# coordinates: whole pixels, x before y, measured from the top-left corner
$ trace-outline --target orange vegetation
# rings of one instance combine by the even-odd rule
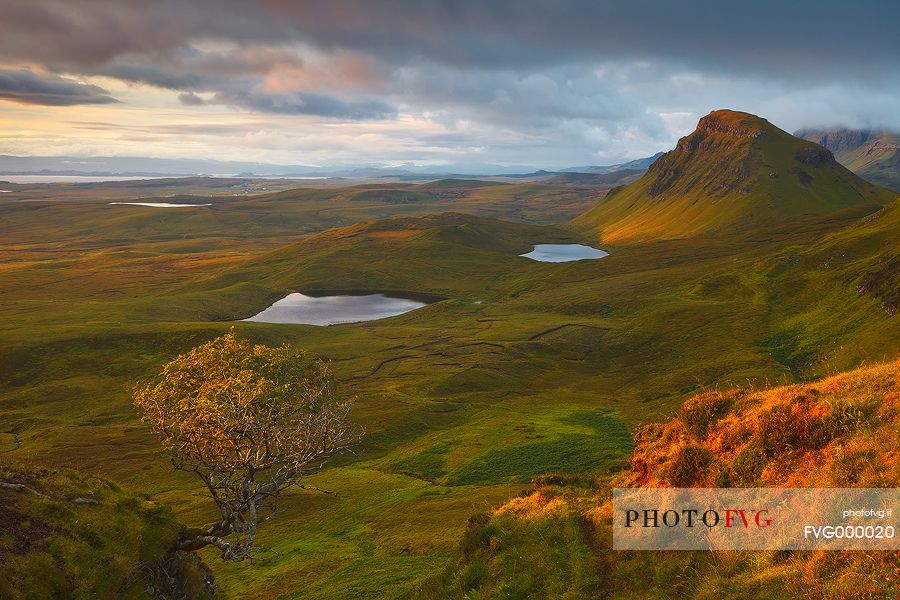
[[[685,403],[673,422],[646,426],[638,433],[630,470],[618,482],[627,486],[810,487],[896,487],[900,481],[900,451],[897,443],[900,438],[900,359],[880,365],[862,368],[816,382],[756,391],[740,389],[707,392],[693,397]]]

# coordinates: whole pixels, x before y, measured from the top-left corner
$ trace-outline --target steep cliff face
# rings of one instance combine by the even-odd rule
[[[679,140],[674,151],[664,154],[647,172],[652,179],[648,187],[648,194],[654,197],[664,194],[686,178],[690,186],[702,186],[707,194],[721,196],[741,187],[751,173],[751,158],[755,140],[766,135],[764,120],[731,111],[717,111],[702,118],[693,133]]]
[[[739,111],[718,110],[700,119],[695,131],[680,140],[675,149],[661,156],[638,181],[613,191],[593,209],[574,221],[578,225],[595,230],[600,240],[609,243],[630,243],[648,239],[686,237],[730,232],[762,225],[794,216],[826,213],[856,206],[869,206],[873,210],[891,201],[894,195],[863,181],[837,162],[831,152],[821,146],[792,136],[760,117]]]

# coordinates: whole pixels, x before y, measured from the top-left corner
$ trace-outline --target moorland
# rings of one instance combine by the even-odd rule
[[[167,202],[202,197],[210,206],[174,209],[108,205],[117,191],[77,188],[55,199],[52,190],[20,190],[0,197],[0,456],[5,463],[74,471],[114,483],[118,495],[138,497],[166,515],[159,527],[203,522],[210,509],[189,477],[175,472],[132,407],[129,384],[153,375],[172,357],[229,330],[260,343],[300,345],[330,360],[345,392],[355,397],[353,419],[365,433],[356,448],[308,482],[335,493],[296,490],[285,497],[281,513],[261,531],[259,543],[266,549],[252,565],[224,563],[213,553],[202,553],[223,597],[317,597],[321,598],[554,596],[614,593],[626,598],[652,593],[626,584],[639,557],[611,566],[597,530],[584,518],[532,521],[502,507],[532,493],[542,480],[596,507],[635,452],[649,453],[641,427],[675,418],[686,400],[708,389],[763,388],[809,381],[898,356],[900,206],[896,194],[860,179],[819,146],[788,135],[760,118],[727,111],[712,115],[635,182],[623,186],[565,181],[516,183],[463,180],[355,185],[249,193],[186,190],[166,193]],[[391,292],[425,294],[443,299],[415,311],[385,320],[325,327],[240,322],[293,291]],[[75,562],[57,561],[63,587],[90,562],[133,582],[135,563],[120,546],[102,537]],[[584,243],[610,252],[604,259],[542,264],[519,256],[541,243]],[[680,572],[684,595],[702,597],[706,558],[681,557],[659,562],[658,579]],[[9,555],[14,575],[48,567],[47,556],[66,552],[25,536]],[[750,584],[732,590],[731,597],[789,597],[789,585],[775,576],[763,596]],[[126,197],[150,200],[161,196],[136,184]],[[141,526],[123,517],[122,535],[134,537]],[[529,577],[513,555],[538,565]],[[734,569],[762,568],[749,558]],[[490,534],[507,544],[490,547]]]

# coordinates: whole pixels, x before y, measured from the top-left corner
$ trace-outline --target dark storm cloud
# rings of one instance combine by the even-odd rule
[[[200,90],[213,88],[221,81],[243,76],[263,75],[277,67],[299,69],[303,67],[302,58],[289,51],[257,46],[232,49],[226,52],[202,51],[191,47],[175,49],[164,56],[152,55],[134,55],[109,61],[101,65],[84,67],[85,71],[136,83],[142,83],[173,90]]]
[[[40,75],[28,70],[8,70],[0,70],[0,98],[24,104],[59,106],[65,106],[89,104],[108,104],[118,101],[106,94],[105,90],[96,86],[83,84],[53,75]]]
[[[742,3],[701,0],[678,2],[667,0],[521,0],[472,2],[468,0],[331,0],[327,2],[287,0],[194,0],[188,3],[171,0],[81,0],[0,0],[0,55],[16,60],[35,60],[68,67],[100,65],[127,54],[167,54],[200,37],[221,38],[239,42],[273,44],[302,41],[324,48],[348,48],[371,53],[392,64],[419,58],[450,65],[499,68],[615,58],[677,59],[701,65],[807,77],[842,70],[855,75],[871,75],[888,65],[896,67],[900,48],[896,25],[900,20],[900,3],[891,0],[847,2],[828,0],[787,2],[771,0]]]
[[[141,83],[170,90],[190,90],[197,89],[210,84],[211,80],[208,76],[198,72],[192,73],[173,68],[167,65],[156,64],[152,62],[140,62],[136,60],[130,61],[117,61],[109,64],[100,69],[91,69],[86,71],[92,74],[99,74],[133,83]]]

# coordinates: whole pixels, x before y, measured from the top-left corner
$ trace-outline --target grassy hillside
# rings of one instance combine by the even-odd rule
[[[900,234],[900,202],[896,202],[845,227],[823,235],[813,243],[787,248],[759,266],[769,284],[769,319],[777,325],[775,330],[759,342],[798,376],[818,371],[819,366],[840,357],[839,363],[854,365],[866,360],[887,360],[895,355],[897,348],[893,332],[897,326],[896,314],[900,303],[900,271],[898,258]],[[860,307],[874,305],[880,309],[865,318]]]
[[[701,119],[695,131],[679,141],[676,149],[660,157],[638,181],[611,192],[590,211],[575,220],[577,226],[591,230],[603,243],[622,244],[657,239],[681,238],[702,235],[734,235],[777,224],[806,215],[827,213],[855,207],[868,207],[872,210],[891,201],[895,194],[865,182],[837,163],[829,152],[817,145],[791,136],[763,119],[746,113],[719,110]]]
[[[617,482],[623,486],[774,487],[896,487],[900,481],[900,451],[894,443],[900,430],[900,360],[835,375],[812,383],[758,390],[737,388],[711,391],[692,397],[679,409],[676,419],[661,426],[648,426],[639,433],[630,471]]]
[[[176,538],[179,527],[170,509],[145,497],[130,495],[110,482],[68,470],[0,465],[0,596],[6,599],[99,598],[206,598],[214,589],[208,569],[193,556],[170,557],[167,551]]]
[[[847,372],[812,383],[766,389],[734,389],[710,391],[690,398],[670,422],[645,426],[639,431],[629,468],[609,482],[546,477],[536,480],[535,487],[496,509],[471,519],[457,558],[446,571],[423,586],[421,596],[428,598],[586,597],[635,598],[674,596],[681,598],[888,598],[900,593],[900,555],[890,552],[613,552],[610,547],[610,487],[648,486],[751,487],[896,487],[900,482],[900,452],[895,446],[900,427],[900,360]]]

